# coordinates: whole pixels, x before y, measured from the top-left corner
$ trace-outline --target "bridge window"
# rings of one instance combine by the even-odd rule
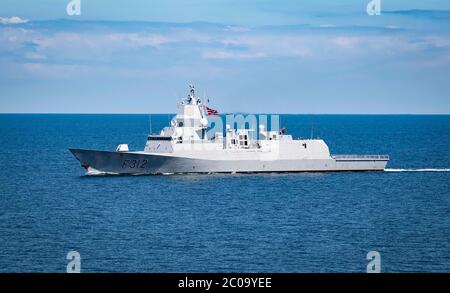
[[[149,136],[148,139],[150,141],[168,141],[172,140],[172,137],[168,136],[170,137],[158,136]]]

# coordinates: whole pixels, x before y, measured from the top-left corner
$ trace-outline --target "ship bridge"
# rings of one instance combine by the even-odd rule
[[[207,113],[205,107],[200,98],[195,95],[195,87],[190,84],[190,92],[178,105],[178,110],[176,116],[171,121],[169,127],[164,127],[161,131],[159,135],[149,135],[145,149],[147,151],[158,151],[169,152],[173,151],[173,144],[203,142],[207,141],[206,135],[205,135],[208,124]]]

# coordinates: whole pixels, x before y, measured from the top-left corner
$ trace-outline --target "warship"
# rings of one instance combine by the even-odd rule
[[[285,129],[270,129],[264,125],[257,127],[258,132],[255,139],[255,129],[240,128],[236,129],[228,123],[223,131],[217,131],[211,134],[210,120],[219,114],[196,96],[194,87],[190,85],[190,93],[178,105],[178,111],[171,121],[169,126],[163,128],[158,135],[149,133],[144,150],[136,151],[130,151],[127,144],[119,144],[115,151],[95,150],[68,148],[85,170],[87,175],[114,174],[173,174],[196,173],[249,173],[272,172],[320,172],[343,171],[384,171],[389,159],[389,155],[331,155],[326,143],[321,139],[293,139],[292,135],[287,134]]]

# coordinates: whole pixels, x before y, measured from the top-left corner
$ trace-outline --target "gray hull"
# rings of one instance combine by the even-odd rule
[[[184,173],[239,173],[262,172],[301,172],[354,171],[383,171],[389,159],[387,156],[335,156],[328,159],[309,159],[287,160],[218,160],[180,157],[141,152],[118,152],[91,150],[74,149],[69,149],[72,153],[80,162],[81,166],[85,168],[89,174],[161,174]]]

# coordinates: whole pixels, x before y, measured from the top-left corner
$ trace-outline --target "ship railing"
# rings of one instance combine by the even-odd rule
[[[334,155],[331,157],[338,160],[349,159],[366,159],[383,160],[389,160],[389,156],[387,155]]]

